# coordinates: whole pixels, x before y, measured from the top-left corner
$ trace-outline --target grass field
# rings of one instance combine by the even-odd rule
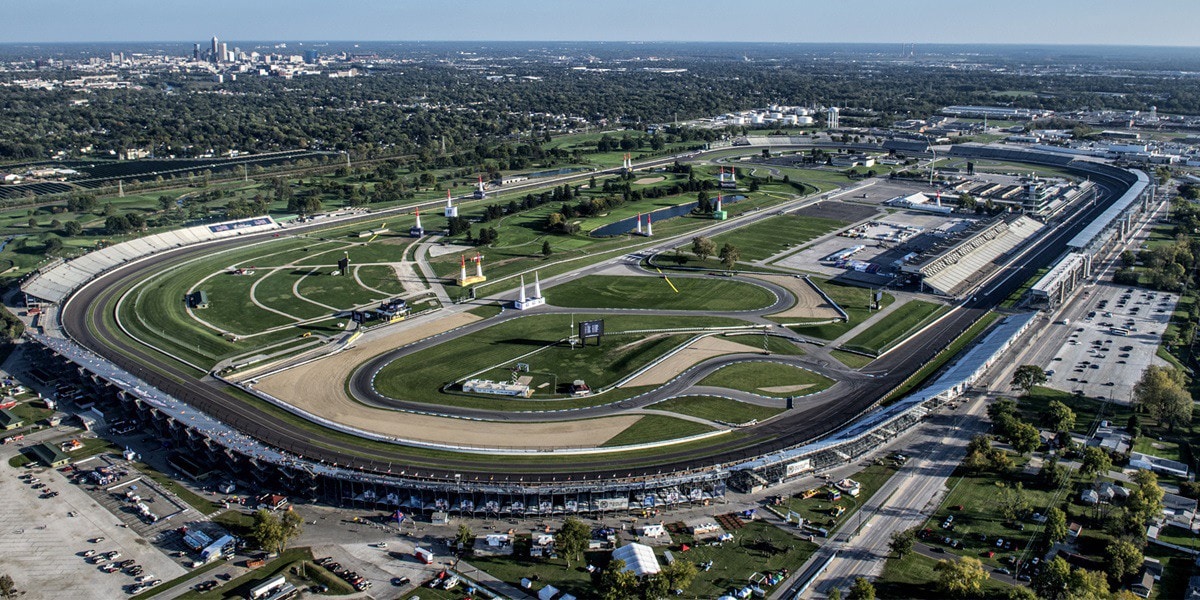
[[[802,217],[794,215],[780,215],[713,237],[718,249],[726,243],[731,243],[740,250],[742,261],[757,261],[764,260],[788,249],[800,246],[810,241],[847,225],[845,222],[833,219]]]
[[[738,424],[746,423],[755,420],[764,420],[779,414],[783,409],[754,405],[726,398],[699,396],[686,396],[673,398],[648,406],[648,409],[660,410],[678,413],[715,421]]]
[[[673,277],[668,280],[662,277],[611,276],[593,275],[555,286],[546,292],[548,303],[555,306],[581,308],[651,308],[659,310],[690,310],[723,311],[748,310],[766,308],[775,302],[775,295],[762,287],[726,278]]]
[[[849,321],[818,325],[797,325],[792,328],[799,333],[826,340],[836,339],[874,315],[876,311],[869,308],[871,299],[872,290],[838,284],[828,280],[813,280],[819,287],[849,315]],[[881,300],[881,308],[889,306],[896,298],[890,294],[884,293]],[[790,323],[796,319],[772,318],[776,321]]]
[[[1073,432],[1088,436],[1102,419],[1107,419],[1122,427],[1132,413],[1130,407],[1096,400],[1089,397],[1076,395],[1047,387],[1036,386],[1018,399],[1018,409],[1023,419],[1036,423],[1040,422],[1040,416],[1050,401],[1056,400],[1065,404],[1076,414],[1076,420]],[[1143,421],[1147,420],[1143,414]]]
[[[534,387],[549,380],[564,386],[576,379],[584,379],[592,389],[598,389],[611,384],[689,339],[691,334],[673,334],[657,337],[643,334],[617,335],[619,331],[727,325],[740,325],[741,321],[708,317],[604,316],[606,334],[601,343],[573,348],[559,342],[573,334],[571,323],[594,318],[585,314],[575,315],[540,315],[510,320],[482,330],[472,336],[451,340],[397,360],[381,369],[376,378],[376,389],[382,394],[421,402],[442,403],[453,402],[454,397],[439,392],[441,388],[473,373],[497,369],[496,374],[502,374],[523,356],[540,349],[537,353],[519,360],[529,365]],[[553,383],[534,395],[544,397],[551,396]],[[545,405],[543,409],[548,410],[558,407]],[[487,401],[494,406],[497,401],[492,398]]]
[[[847,366],[854,369],[860,369],[870,364],[874,359],[870,357],[840,350],[831,350],[830,355],[837,360]]]
[[[835,488],[824,486],[820,487],[823,491],[807,499],[798,494],[784,499],[784,504],[781,508],[799,513],[808,523],[831,531],[847,522],[897,471],[897,467],[892,462],[877,462],[848,477],[861,484],[859,497],[855,498],[845,495],[838,501],[832,503],[828,498],[827,491]],[[833,506],[841,506],[846,510],[837,518],[831,512]]]
[[[826,389],[834,384],[833,380],[808,370],[775,362],[755,361],[736,363],[724,367],[705,377],[699,384],[738,390],[766,396],[783,398],[791,396],[812,394]],[[781,388],[792,388],[785,391]]]
[[[876,589],[876,597],[892,599],[909,598],[941,598],[944,594],[936,588],[937,573],[933,570],[937,560],[911,551],[901,559],[891,556],[885,564],[883,574],[873,582]],[[1011,586],[989,576],[983,583],[979,600],[1007,600]]]
[[[919,300],[911,300],[872,325],[868,330],[864,331],[848,341],[843,347],[870,353],[880,354],[903,340],[923,326],[949,310],[947,305]]]
[[[1147,454],[1171,460],[1180,461],[1185,459],[1181,456],[1180,445],[1176,442],[1165,440],[1156,440],[1146,436],[1140,436],[1134,443],[1133,451]]]
[[[601,445],[603,447],[612,447],[661,441],[686,437],[714,431],[713,427],[700,423],[658,415],[645,415],[635,423]]]

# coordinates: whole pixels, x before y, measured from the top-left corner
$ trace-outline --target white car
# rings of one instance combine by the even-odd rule
[[[155,579],[155,577],[153,574],[138,576],[135,580],[138,583],[145,583],[151,580]]]

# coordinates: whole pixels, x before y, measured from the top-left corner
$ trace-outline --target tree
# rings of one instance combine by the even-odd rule
[[[1012,387],[1020,389],[1027,393],[1032,387],[1047,382],[1047,377],[1043,369],[1036,365],[1021,365],[1014,371],[1011,383]]]
[[[602,600],[631,600],[639,598],[640,594],[638,592],[639,583],[635,575],[630,571],[625,570],[626,565],[625,561],[618,559],[610,562],[607,568],[603,571],[598,579],[597,586]]]
[[[685,590],[690,587],[692,582],[698,574],[697,568],[694,562],[685,560],[677,560],[672,563],[663,567],[658,576],[665,582],[667,591],[680,590]]]
[[[277,516],[265,509],[259,509],[254,514],[254,520],[248,538],[256,543],[259,548],[270,553],[276,553],[281,552],[286,541],[286,537],[281,521]]]
[[[1131,513],[1131,518],[1136,520],[1139,525],[1161,515],[1163,508],[1164,490],[1157,484],[1157,475],[1147,470],[1139,470],[1132,476],[1132,480],[1139,485],[1136,490],[1132,490],[1126,502],[1126,509]]]
[[[1022,586],[1016,586],[1009,589],[1008,592],[1007,600],[1038,600],[1037,594],[1030,588]]]
[[[740,250],[735,246],[727,242],[721,248],[719,257],[723,265],[728,269],[733,269],[740,258]]]
[[[24,593],[16,588],[15,583],[11,576],[5,574],[0,576],[0,596],[6,599],[14,598]]]
[[[1057,400],[1051,400],[1042,414],[1043,424],[1048,428],[1056,432],[1070,431],[1074,428],[1076,420],[1076,415],[1067,405]]]
[[[1047,538],[1051,545],[1066,539],[1069,533],[1068,526],[1065,513],[1060,509],[1056,507],[1052,507],[1047,510],[1045,530]]]
[[[874,600],[876,596],[876,590],[869,580],[863,577],[857,577],[852,584],[846,597],[846,600]]]
[[[591,533],[590,528],[582,521],[575,517],[568,517],[556,536],[555,543],[556,547],[564,556],[569,566],[573,559],[579,558],[586,549]]]
[[[1069,477],[1069,472],[1067,468],[1058,464],[1058,460],[1056,456],[1051,456],[1044,461],[1038,475],[1038,480],[1046,489],[1056,489],[1062,486],[1066,482]]]
[[[1071,575],[1070,566],[1061,556],[1056,556],[1052,559],[1045,562],[1041,572],[1032,580],[1032,586],[1039,597],[1049,600],[1060,600],[1066,597],[1068,583]]]
[[[1134,397],[1135,403],[1147,410],[1151,417],[1166,425],[1172,431],[1176,425],[1191,423],[1193,402],[1190,395],[1184,387],[1185,383],[1183,373],[1171,367],[1152,365],[1146,369],[1134,389]]]
[[[1115,585],[1119,584],[1124,579],[1137,573],[1143,563],[1143,555],[1141,550],[1128,541],[1120,540],[1112,540],[1106,547],[1104,553],[1108,568],[1107,572],[1110,582]]]
[[[903,558],[905,554],[911,551],[915,543],[916,535],[916,527],[894,532],[889,543],[889,549],[897,554],[899,558]]]
[[[1092,446],[1084,449],[1080,468],[1080,472],[1086,476],[1094,475],[1107,472],[1112,468],[1112,461],[1108,454],[1101,448]]]
[[[1002,515],[1006,519],[1011,521],[1019,517],[1025,511],[1029,508],[1029,504],[1027,495],[1024,491],[1022,483],[1018,482],[1014,486],[1002,488],[998,499],[998,507]]]
[[[77,221],[69,221],[64,224],[63,228],[65,235],[72,237],[82,234],[83,229],[82,225]]]
[[[694,237],[692,240],[692,251],[702,262],[716,253],[716,244],[710,238],[702,237]]]
[[[62,239],[54,235],[50,235],[45,239],[44,248],[44,253],[48,255],[56,253],[62,250],[63,246]]]
[[[1080,569],[1073,569],[1066,585],[1069,591],[1069,597],[1073,600],[1095,599],[1100,600],[1109,598],[1110,593],[1104,572]]]
[[[467,554],[473,549],[474,541],[474,535],[471,529],[465,524],[459,524],[455,540],[459,554]]]
[[[827,600],[841,600],[841,592],[840,588],[835,587],[828,590],[827,595]]]
[[[935,565],[934,569],[937,574],[937,586],[939,590],[951,596],[964,597],[977,595],[988,575],[979,559],[968,556],[964,556],[955,561],[941,560]]]
[[[975,210],[977,203],[975,198],[970,193],[962,193],[959,198],[959,203],[960,209],[964,212],[971,212]]]
[[[552,250],[549,240],[544,240],[541,251],[543,256],[549,256],[552,254]]]
[[[1040,446],[1041,442],[1040,434],[1036,427],[1028,423],[1022,421],[1018,421],[1010,427],[1008,433],[1008,439],[1014,450],[1021,455],[1025,455],[1035,450]]]

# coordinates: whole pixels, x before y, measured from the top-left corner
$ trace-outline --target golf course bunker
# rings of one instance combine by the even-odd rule
[[[658,183],[664,181],[666,178],[662,176],[653,176],[649,177],[643,177],[638,179],[633,182],[636,185],[648,185]]]
[[[621,387],[656,386],[665,384],[694,365],[714,357],[745,352],[761,354],[761,349],[739,343],[723,337],[709,336],[700,339],[629,381]]]
[[[796,302],[791,308],[779,313],[770,316],[778,318],[833,319],[842,318],[842,314],[819,293],[814,289],[814,285],[804,279],[792,276],[774,275],[754,275],[755,278],[770,282],[785,288],[795,296]]]

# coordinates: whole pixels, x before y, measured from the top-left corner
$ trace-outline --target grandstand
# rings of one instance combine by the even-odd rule
[[[925,252],[923,257],[901,268],[902,272],[920,276],[924,287],[940,295],[957,296],[975,280],[975,276],[989,269],[994,261],[1021,245],[1040,231],[1043,224],[1023,215],[1009,215],[991,219],[959,241],[948,247],[935,247]]]
[[[269,216],[198,226],[155,234],[112,245],[68,261],[52,263],[38,270],[22,284],[22,291],[27,295],[46,302],[59,303],[75,290],[100,274],[116,266],[163,251],[198,243],[251,233],[255,233],[281,227]]]
[[[1091,256],[1084,253],[1072,252],[1056,263],[1050,271],[1033,285],[1030,291],[1034,303],[1053,307],[1063,303],[1069,296],[1091,272]]]
[[[765,456],[730,467],[732,475],[728,483],[736,489],[748,490],[769,482],[775,483],[852,461],[906,430],[940,405],[961,395],[1028,329],[1038,316],[1035,311],[1007,317],[968,351],[931,384],[891,405],[868,413],[828,438],[789,450]]]

